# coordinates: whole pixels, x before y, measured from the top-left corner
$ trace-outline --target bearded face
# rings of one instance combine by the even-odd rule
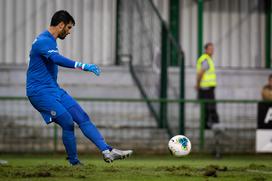
[[[71,33],[71,32],[73,25],[71,22],[69,23],[62,28],[59,33],[58,38],[63,39],[61,40],[65,39],[66,36]]]

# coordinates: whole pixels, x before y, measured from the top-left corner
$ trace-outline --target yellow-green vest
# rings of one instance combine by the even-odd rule
[[[201,88],[216,87],[217,83],[216,78],[216,72],[213,60],[212,59],[208,54],[204,54],[198,59],[197,64],[197,71],[198,73],[201,69],[203,61],[207,60],[209,67],[209,69],[205,71],[205,72],[201,80],[200,85]]]

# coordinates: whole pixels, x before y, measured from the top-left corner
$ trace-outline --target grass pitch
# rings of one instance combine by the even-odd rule
[[[85,166],[81,167],[73,167],[68,165],[67,161],[64,160],[65,155],[0,155],[0,159],[7,160],[9,164],[0,165],[0,180],[6,181],[10,180],[39,181],[85,181],[89,180],[94,181],[142,181],[146,180],[151,181],[169,181],[188,180],[192,181],[196,180],[213,181],[211,180],[230,181],[265,181],[272,180],[272,155],[246,155],[226,156],[219,160],[215,160],[210,156],[193,155],[183,158],[175,158],[169,155],[155,156],[140,156],[142,155],[133,156],[127,160],[117,161],[111,164],[105,163],[100,156],[79,156]]]

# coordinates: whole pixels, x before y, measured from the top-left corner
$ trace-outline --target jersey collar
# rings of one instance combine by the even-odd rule
[[[52,34],[47,30],[45,30],[45,34],[50,38],[54,40],[56,43],[56,40]]]

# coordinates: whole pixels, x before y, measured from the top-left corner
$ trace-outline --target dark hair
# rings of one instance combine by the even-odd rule
[[[272,74],[269,75],[269,80],[272,79]]]
[[[213,43],[209,42],[205,44],[204,48],[206,49],[210,46],[213,46]]]
[[[60,11],[55,12],[51,19],[50,27],[51,26],[56,26],[60,23],[62,22],[66,25],[71,22],[74,26],[75,25],[75,21],[74,19],[67,11],[63,10],[58,10]]]

